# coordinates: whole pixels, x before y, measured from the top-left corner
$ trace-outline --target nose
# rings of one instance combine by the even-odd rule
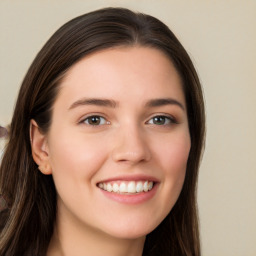
[[[132,127],[131,126],[124,128],[120,127],[116,134],[114,139],[113,142],[114,147],[112,153],[112,157],[115,162],[124,162],[132,164],[149,161],[151,159],[151,155],[148,143],[148,141],[145,135],[142,130],[138,129],[140,128],[135,126]]]

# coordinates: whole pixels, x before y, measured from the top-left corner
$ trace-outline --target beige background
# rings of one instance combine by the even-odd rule
[[[18,88],[27,69],[37,52],[53,32],[63,23],[76,16],[101,7],[112,6],[120,6],[127,7],[153,15],[166,22],[181,41],[190,54],[199,73],[204,89],[207,112],[207,141],[204,159],[200,170],[199,189],[199,203],[203,256],[256,256],[256,250],[256,112],[256,5],[256,1],[252,0],[229,1],[189,0],[138,0],[100,1],[30,0],[0,0],[0,125],[6,125],[10,120]]]

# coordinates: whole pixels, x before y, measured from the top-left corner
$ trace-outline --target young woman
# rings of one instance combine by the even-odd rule
[[[20,90],[10,129],[9,141],[2,161],[0,172],[0,192],[7,205],[1,218],[0,254],[5,256],[22,255],[70,255],[74,256],[91,255],[200,255],[200,251],[196,199],[196,190],[198,171],[204,140],[205,125],[203,97],[199,80],[190,58],[180,43],[168,27],[154,17],[119,8],[107,8],[77,17],[64,25],[52,36],[39,53],[32,64],[24,80]]]

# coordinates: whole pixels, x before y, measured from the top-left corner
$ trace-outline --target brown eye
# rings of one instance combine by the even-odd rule
[[[91,117],[87,117],[83,122],[88,125],[95,125],[93,126],[103,125],[107,123],[106,119],[100,116],[89,116]]]

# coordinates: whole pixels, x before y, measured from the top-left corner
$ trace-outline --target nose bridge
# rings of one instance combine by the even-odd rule
[[[114,143],[113,156],[113,160],[117,161],[136,162],[147,161],[151,158],[150,152],[147,141],[146,136],[142,128],[138,124],[134,123],[131,123],[127,124],[127,123],[124,125],[119,127],[118,130],[115,135]]]

